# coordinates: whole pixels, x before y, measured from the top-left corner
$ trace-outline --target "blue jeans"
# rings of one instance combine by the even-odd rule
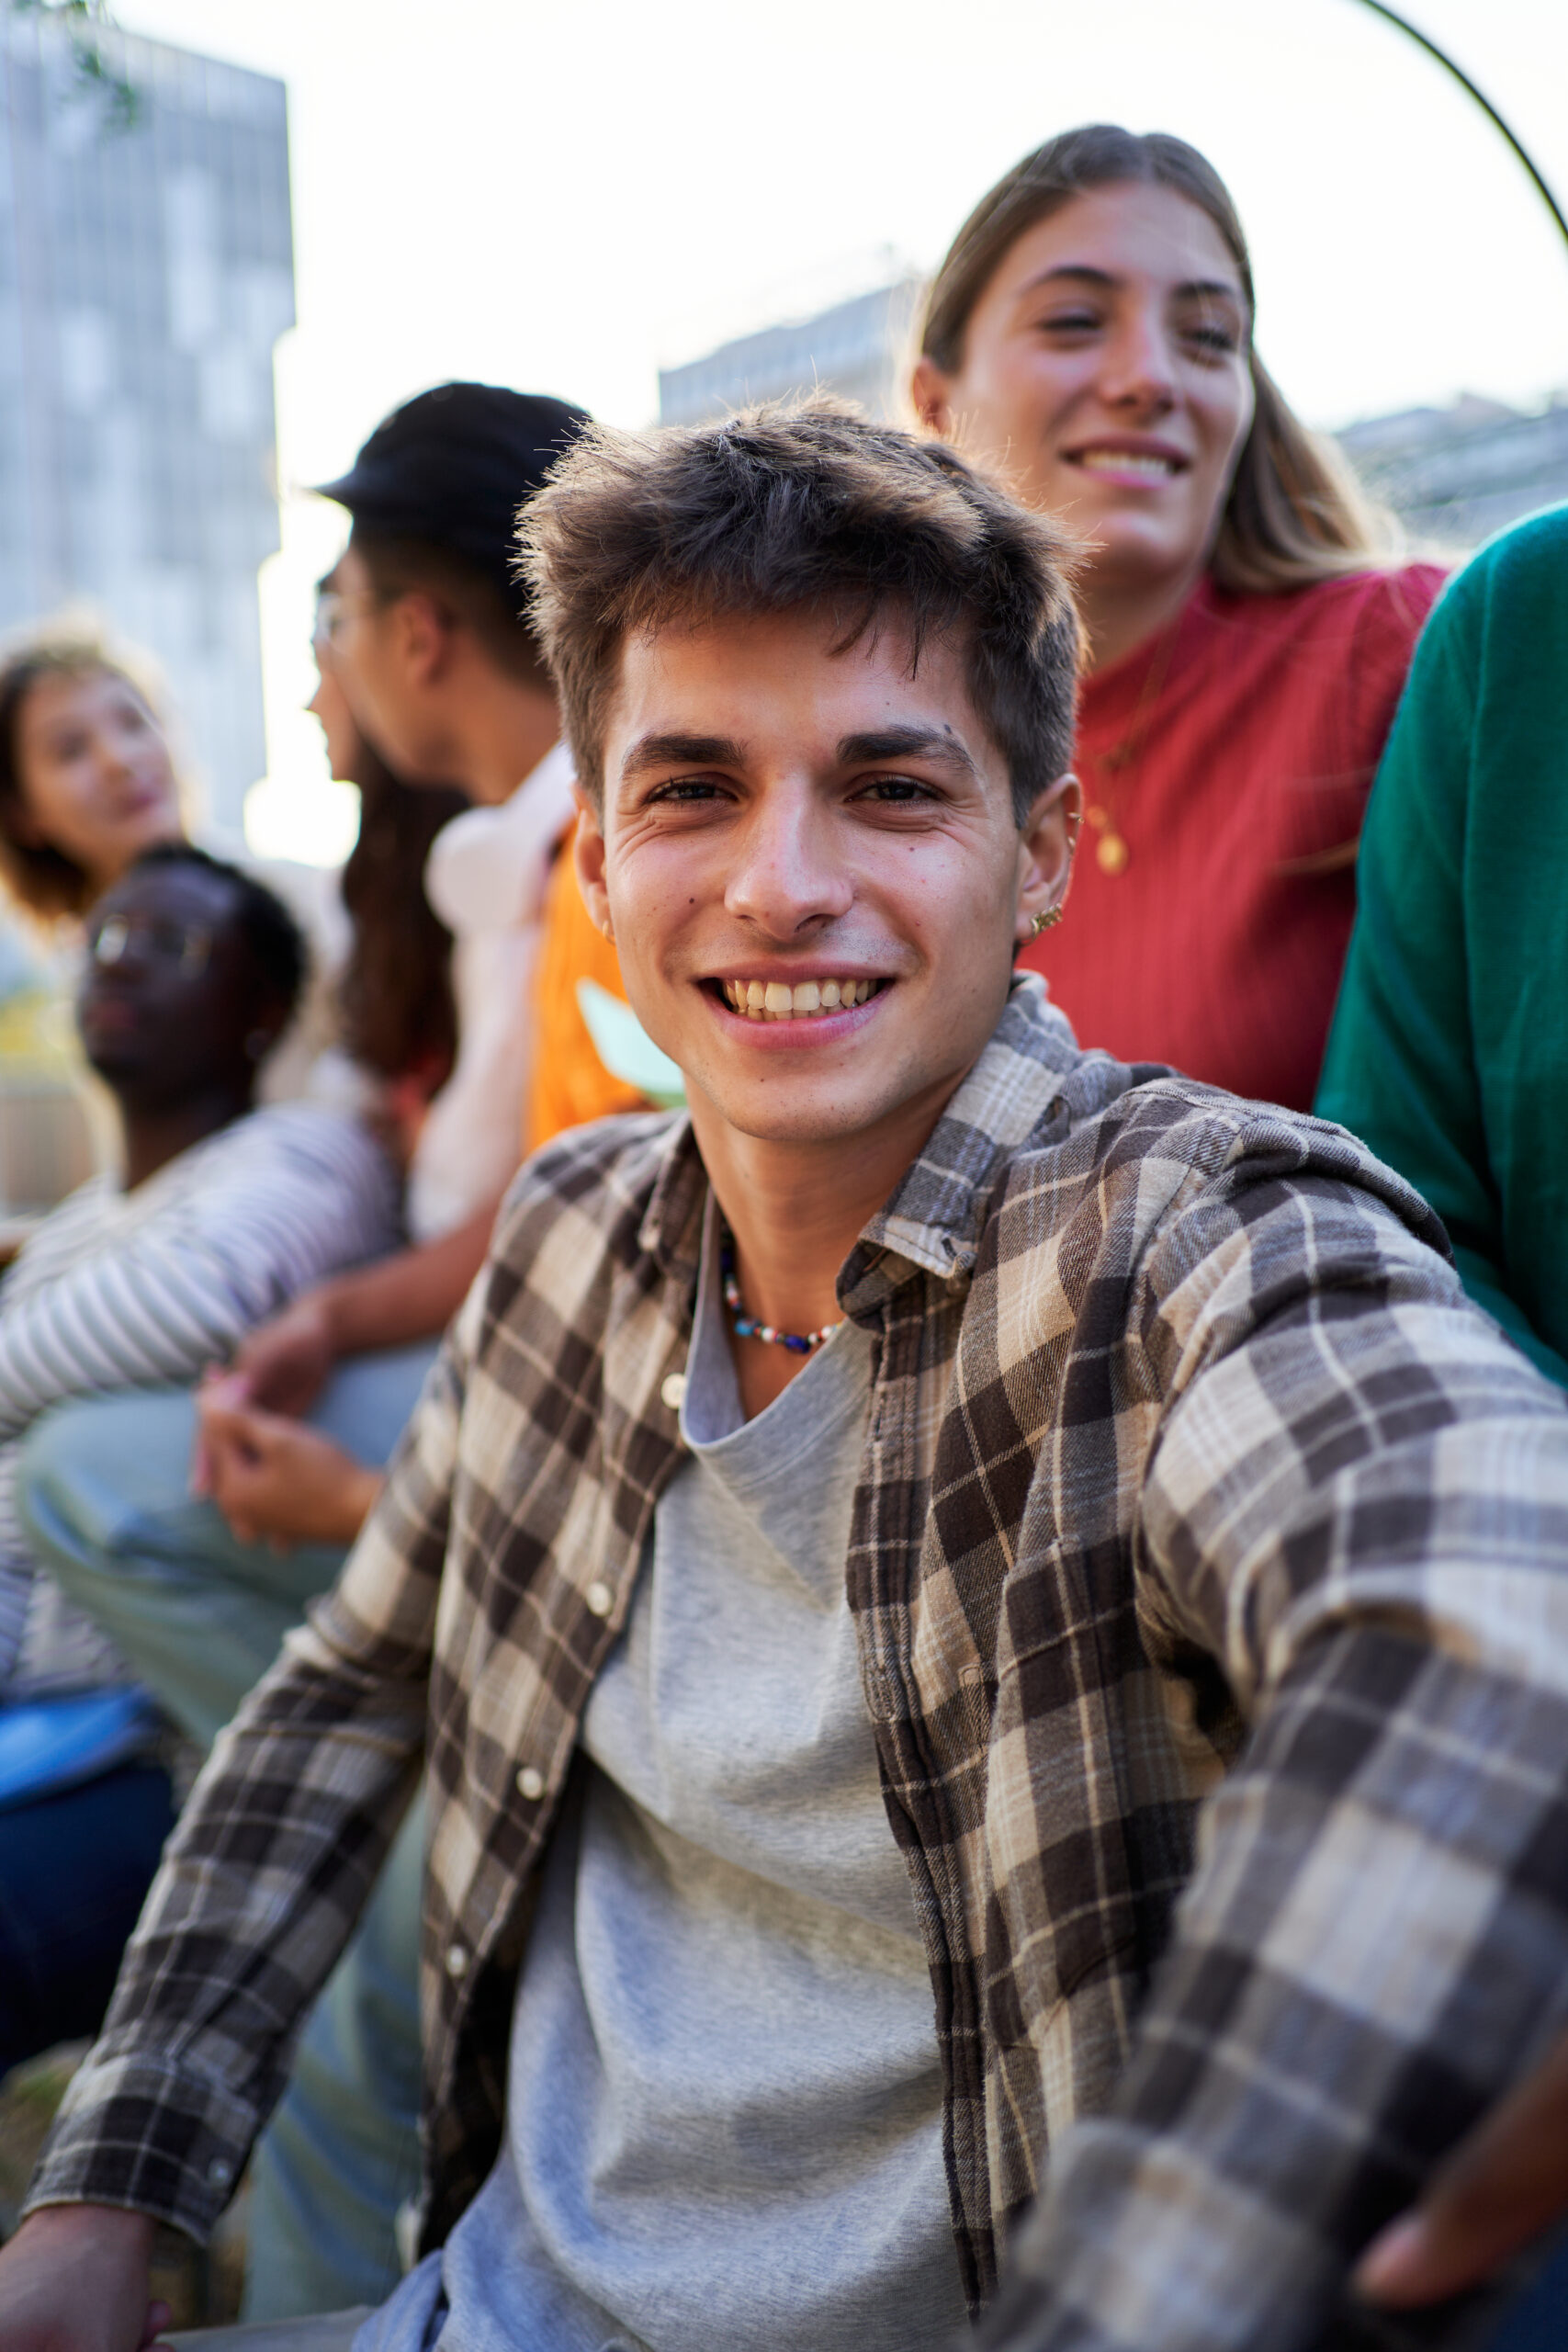
[[[72,1598],[110,1633],[146,1685],[190,1736],[209,1745],[274,1658],[307,1600],[331,1585],[344,1556],[335,1546],[302,1545],[285,1555],[235,1539],[213,1506],[187,1492],[196,1414],[188,1393],[153,1390],[74,1403],[39,1419],[23,1447],[17,1499],[34,1550]],[[423,1812],[414,1808],[353,1941],[308,2023],[288,2089],[254,2156],[245,2316],[269,2320],[381,2301],[400,2275],[393,2232],[397,2208],[418,2186],[419,2038],[415,1978]],[[362,1461],[384,1463],[411,1412],[434,1351],[428,1345],[344,1361],[308,1419]]]
[[[0,1814],[0,2074],[59,2042],[96,2033],[114,1986],[124,1946],[134,1926],[174,1819],[167,1773],[156,1763],[133,1759],[79,1785],[6,1806]]]
[[[1486,2352],[1568,2352],[1568,2239],[1564,2239],[1535,2285],[1508,2311],[1495,2335],[1490,2341]]]

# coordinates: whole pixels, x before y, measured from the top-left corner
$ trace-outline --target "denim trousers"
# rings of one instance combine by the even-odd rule
[[[174,1818],[168,1776],[158,1763],[130,1760],[81,1783],[0,1809],[0,2074],[62,2041],[89,2037],[97,2030],[113,1988],[123,1948],[133,1928]]]
[[[1535,2284],[1506,2312],[1496,2334],[1490,2338],[1485,2352],[1568,2352],[1568,2238],[1564,2238]]]
[[[34,1550],[70,1596],[112,1634],[141,1679],[185,1731],[207,1747],[272,1660],[309,1600],[330,1586],[344,1556],[337,1547],[310,1544],[283,1554],[236,1540],[214,1508],[187,1491],[196,1410],[186,1391],[145,1391],[71,1404],[39,1419],[24,1444],[17,1499]],[[307,2024],[288,2090],[253,2159],[245,2317],[275,2321],[381,2301],[400,2276],[394,2217],[420,2183],[417,2130],[420,2073],[416,1971],[423,1809],[416,1804],[405,1823],[355,1937]],[[308,1419],[366,1464],[384,1463],[410,1415],[435,1349],[428,1344],[344,1361]]]
[[[159,2339],[175,2347],[177,2352],[350,2352],[357,2332],[370,2313],[362,2309],[296,2321],[259,2324],[244,2324],[170,2335]]]

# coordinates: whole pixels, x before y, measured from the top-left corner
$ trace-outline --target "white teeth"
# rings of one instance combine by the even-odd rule
[[[773,1021],[817,1016],[867,1001],[879,985],[871,979],[829,979],[822,981],[810,980],[793,985],[778,981],[741,980],[721,982],[721,993],[733,1010],[750,1019]]]
[[[1153,479],[1165,479],[1174,474],[1176,468],[1172,460],[1158,455],[1096,449],[1080,453],[1077,462],[1086,469],[1127,471],[1145,474]]]

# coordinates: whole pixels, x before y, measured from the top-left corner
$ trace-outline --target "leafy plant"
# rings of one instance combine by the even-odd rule
[[[69,28],[71,51],[79,85],[101,94],[108,124],[117,130],[130,130],[141,119],[141,96],[133,84],[107,60],[102,42],[103,32],[115,29],[115,20],[106,0],[3,0],[14,15],[34,15],[60,23]]]

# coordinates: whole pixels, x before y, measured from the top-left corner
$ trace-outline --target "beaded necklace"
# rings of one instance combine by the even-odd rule
[[[733,1247],[728,1243],[723,1246],[720,1259],[724,1301],[734,1319],[734,1329],[737,1338],[755,1337],[763,1342],[781,1345],[790,1351],[807,1355],[818,1349],[840,1326],[838,1320],[807,1334],[786,1333],[747,1314],[736,1278]]]

